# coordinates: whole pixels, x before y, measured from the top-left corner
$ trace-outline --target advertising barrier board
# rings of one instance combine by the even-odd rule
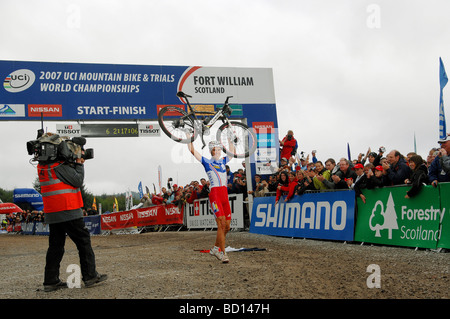
[[[255,233],[280,236],[323,239],[353,241],[354,223],[355,195],[354,191],[338,191],[336,192],[314,193],[309,193],[298,196],[294,196],[289,202],[285,202],[283,196],[277,205],[275,205],[275,197],[258,197],[254,198],[250,232]]]
[[[441,183],[437,185],[439,185],[440,197],[440,206],[442,215],[440,229],[440,237],[437,246],[439,248],[445,248],[450,249],[450,218],[449,214],[450,210],[450,183]]]
[[[90,215],[92,216],[87,216],[83,217],[85,224],[86,227],[92,235],[96,235],[101,233],[101,222],[100,215]]]
[[[22,234],[27,235],[49,235],[49,225],[41,222],[34,221],[32,222],[21,222],[21,228]],[[86,227],[89,231],[91,235],[96,235],[101,233],[100,226],[100,215],[95,215],[91,216],[85,216],[83,217]]]
[[[186,227],[191,229],[206,228],[216,228],[217,226],[213,213],[210,207],[209,200],[208,198],[205,198],[196,200],[191,204],[186,203],[185,207],[186,217]],[[232,211],[231,228],[244,228],[243,205],[243,194],[229,194],[229,199],[231,211]]]
[[[101,230],[109,230],[133,227],[139,227],[156,225],[160,225],[183,224],[183,209],[179,209],[179,207],[172,204],[160,205],[136,209],[108,214],[101,215]]]
[[[50,229],[48,224],[45,224],[41,222],[36,222],[35,226],[35,230],[34,234],[37,235],[49,235],[50,233]]]
[[[22,233],[25,235],[30,235],[34,234],[35,228],[35,226],[36,222],[32,222],[26,223],[27,222],[22,222],[21,225]]]
[[[357,201],[357,222],[355,232],[355,241],[392,245],[436,249],[439,236],[439,224],[447,209],[441,207],[439,189],[432,186],[424,186],[420,193],[416,196],[412,198],[405,198],[406,193],[410,188],[410,186],[400,186],[396,187],[388,187],[369,190],[363,190],[366,200],[365,205],[359,198]]]

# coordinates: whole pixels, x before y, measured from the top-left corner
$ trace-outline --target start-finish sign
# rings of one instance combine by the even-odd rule
[[[53,121],[65,122],[64,126],[58,128],[63,136],[112,137],[161,136],[159,127],[137,123],[132,127],[123,127],[124,124],[86,124],[70,125],[69,121],[108,121],[112,122],[125,121],[155,121],[161,108],[168,105],[185,108],[185,100],[176,96],[177,91],[182,91],[191,96],[190,104],[207,106],[209,110],[216,111],[223,106],[224,101],[230,95],[231,118],[245,118],[248,126],[258,130],[260,123],[269,123],[272,129],[270,137],[274,143],[266,143],[261,134],[258,144],[258,153],[250,156],[251,172],[257,171],[261,174],[269,174],[273,171],[267,165],[269,160],[276,164],[278,159],[279,147],[278,129],[272,68],[247,68],[180,66],[126,65],[110,64],[64,63],[13,61],[0,61],[0,80],[4,84],[0,89],[0,121]]]
[[[42,115],[45,120],[66,121],[96,121],[157,120],[157,110],[166,105],[177,105],[182,107],[186,102],[175,95],[180,90],[192,96],[191,103],[212,105],[216,109],[222,106],[227,96],[234,96],[230,101],[231,106],[238,106],[232,116],[247,118],[251,127],[253,121],[273,121],[276,128],[277,123],[272,68],[239,68],[131,65],[71,63],[30,62],[16,61],[0,61],[0,79],[4,85],[0,89],[0,120],[40,120]]]

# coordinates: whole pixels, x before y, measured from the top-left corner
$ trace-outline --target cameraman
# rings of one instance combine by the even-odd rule
[[[46,256],[46,262],[44,278],[44,291],[48,292],[67,287],[67,284],[59,279],[60,263],[64,254],[66,233],[76,245],[79,253],[82,278],[86,288],[107,279],[107,275],[101,275],[96,272],[95,258],[90,239],[90,234],[84,223],[82,210],[83,202],[80,190],[84,180],[84,160],[81,156],[85,153],[79,145],[73,143],[67,147],[77,156],[75,162],[61,160],[49,161],[39,161],[37,168],[44,205],[45,221],[49,226],[49,245]],[[67,142],[48,137],[53,133],[45,133],[40,140],[42,144],[51,140],[53,144],[62,144]]]

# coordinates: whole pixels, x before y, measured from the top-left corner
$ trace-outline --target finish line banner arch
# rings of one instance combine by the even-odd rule
[[[278,160],[278,128],[272,68],[247,68],[225,67],[129,65],[109,64],[35,62],[19,61],[0,61],[0,78],[3,82],[0,92],[0,121],[41,121],[41,115],[44,121],[152,121],[157,119],[158,111],[166,105],[175,105],[185,109],[184,101],[176,96],[177,91],[182,91],[192,96],[191,104],[207,105],[211,110],[222,107],[227,96],[234,96],[230,101],[233,111],[231,117],[247,119],[247,124],[255,129],[258,137],[258,148],[250,160],[262,174],[270,173],[260,168],[267,167],[266,162]]]

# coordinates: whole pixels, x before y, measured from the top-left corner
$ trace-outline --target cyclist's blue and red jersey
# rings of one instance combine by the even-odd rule
[[[229,162],[229,157],[224,157],[218,160],[218,161],[213,158],[209,159],[202,157],[201,162],[208,176],[210,183],[210,190],[214,187],[227,186],[227,176],[226,169],[225,165]]]
[[[231,209],[229,204],[227,186],[227,181],[226,164],[231,160],[227,157],[224,157],[218,160],[213,159],[215,158],[207,159],[203,157],[202,158],[201,162],[208,176],[210,182],[210,186],[209,201],[213,212],[216,218],[220,216],[225,216],[226,220],[231,220]]]

